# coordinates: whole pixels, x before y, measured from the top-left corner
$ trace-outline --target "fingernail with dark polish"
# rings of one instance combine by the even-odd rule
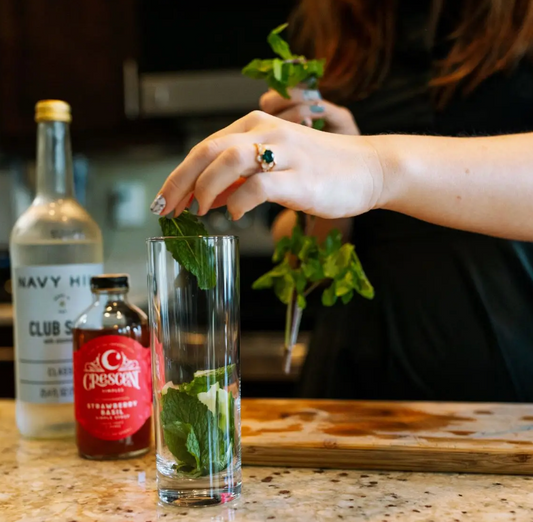
[[[197,216],[199,211],[199,204],[195,197],[193,199],[189,207],[189,210],[191,214]]]
[[[311,112],[314,113],[323,113],[325,110],[324,106],[320,105],[316,104],[318,105],[311,105],[310,108]]]
[[[166,205],[166,201],[164,197],[160,194],[156,196],[150,207],[151,212],[157,215],[161,215],[161,214],[164,209]]]
[[[225,216],[228,221],[233,221],[233,219],[231,215],[228,210],[226,210],[225,215]]]

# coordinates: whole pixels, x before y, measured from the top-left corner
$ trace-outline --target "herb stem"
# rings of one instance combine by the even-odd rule
[[[308,289],[307,288],[303,294],[305,298],[306,297],[314,290],[326,281],[326,279],[324,279],[313,283]]]
[[[296,289],[293,289],[290,301],[287,308],[288,316],[287,314],[286,335],[288,334],[288,343],[286,337],[284,364],[284,370],[286,374],[290,374],[293,347],[297,342],[302,313],[302,309],[299,307],[297,302],[298,296]]]
[[[295,295],[297,291],[293,290],[289,301],[287,305],[286,321],[285,330],[285,348],[288,352],[291,348],[290,344],[291,342],[292,320],[293,313],[293,309],[295,302]]]
[[[295,287],[291,293],[291,297],[287,306],[287,310],[285,336],[285,358],[284,369],[287,375],[290,371],[293,348],[297,341],[299,332],[302,310],[298,305],[298,294]],[[297,225],[303,230],[305,235],[310,235],[311,231],[314,227],[314,218],[305,214],[303,211],[297,211]],[[314,283],[306,292],[305,296],[322,282]],[[299,268],[302,262],[296,257],[293,268]]]

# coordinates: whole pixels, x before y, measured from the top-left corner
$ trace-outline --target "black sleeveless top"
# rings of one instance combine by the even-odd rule
[[[389,211],[374,211],[354,219],[353,242],[376,292],[373,302],[356,296],[351,303],[320,311],[300,384],[299,395],[309,397],[412,400],[533,401],[533,244],[499,239],[440,227]],[[467,97],[458,93],[443,111],[435,110],[427,87],[433,60],[447,52],[445,36],[454,25],[456,2],[447,2],[440,24],[435,47],[429,50],[424,48],[422,35],[426,25],[428,1],[403,2],[398,18],[398,42],[390,72],[382,88],[365,100],[350,105],[362,134],[405,133],[462,136],[509,134],[533,130],[533,64],[525,60],[512,71],[492,76]],[[502,171],[501,175],[512,179],[513,173]]]

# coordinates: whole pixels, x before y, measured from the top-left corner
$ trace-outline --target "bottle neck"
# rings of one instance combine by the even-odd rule
[[[37,198],[53,199],[74,198],[72,158],[69,127],[68,123],[56,121],[38,122],[37,157]]]
[[[93,301],[105,305],[109,302],[128,302],[127,289],[114,289],[112,290],[93,290]]]

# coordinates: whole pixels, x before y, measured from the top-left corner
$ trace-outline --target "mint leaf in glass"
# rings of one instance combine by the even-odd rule
[[[195,372],[193,380],[189,383],[185,383],[181,385],[180,389],[191,395],[196,396],[200,393],[204,393],[208,391],[210,387],[217,383],[223,387],[227,385],[230,377],[235,368],[235,364],[232,364],[225,367],[218,368],[214,370],[210,370]]]
[[[198,240],[197,237],[209,236],[205,226],[194,216],[185,210],[177,218],[169,218],[163,217],[159,218],[162,235],[166,237],[165,242],[167,249],[176,261],[197,278],[199,289],[208,290],[214,287],[216,283],[216,268],[214,262],[213,247],[206,241]],[[177,240],[173,237],[185,239]]]
[[[187,471],[192,474],[200,473],[200,445],[195,433],[192,425],[177,420],[163,425],[163,431],[165,442],[169,450],[176,458],[178,462],[174,469]]]
[[[212,472],[223,471],[232,463],[233,455],[235,420],[235,404],[231,392],[221,388],[219,381],[227,381],[226,375],[232,370],[228,367],[211,371],[209,377],[205,374],[177,387],[167,386],[161,396],[161,419],[164,437],[167,448],[176,460],[175,468],[178,473],[192,477],[205,476]],[[215,383],[208,387],[207,381],[211,377]],[[206,390],[195,394],[196,390]]]

